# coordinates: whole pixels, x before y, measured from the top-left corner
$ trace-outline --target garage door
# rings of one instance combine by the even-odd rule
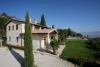
[[[32,42],[34,50],[35,49],[39,49],[40,48],[40,44],[41,44],[39,40],[33,40]]]

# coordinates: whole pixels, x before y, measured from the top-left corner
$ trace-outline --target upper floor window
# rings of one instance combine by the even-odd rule
[[[43,26],[41,29],[45,29]]]
[[[18,30],[18,23],[16,26],[16,30]]]
[[[36,30],[39,30],[39,27],[38,26],[34,26],[35,31]]]
[[[10,31],[10,26],[8,26],[8,30]]]
[[[12,30],[14,30],[14,25],[12,25]]]

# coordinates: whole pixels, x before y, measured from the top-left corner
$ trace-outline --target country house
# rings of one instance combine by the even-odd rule
[[[30,23],[32,28],[32,44],[34,48],[34,49],[38,49],[42,48],[43,49],[47,49],[48,47],[49,45],[50,47],[50,42],[53,37],[56,37],[57,39],[57,30],[55,29],[53,29],[50,27],[39,25],[37,20],[34,20],[34,22],[29,21],[32,23]],[[25,25],[25,21],[20,21],[16,19],[13,19],[10,21],[9,22],[7,25],[6,30],[7,34],[6,32],[7,42],[7,44],[15,46],[24,46],[24,36],[25,28],[24,30]]]

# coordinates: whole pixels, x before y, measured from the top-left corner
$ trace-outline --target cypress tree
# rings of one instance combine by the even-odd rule
[[[45,16],[43,15],[42,14],[41,19],[40,25],[46,26]]]
[[[30,20],[28,13],[27,12],[26,17],[25,21],[26,19],[25,24],[25,28],[24,41],[24,48],[25,62],[25,67],[35,67],[34,64],[34,58],[32,44],[32,38],[31,27],[30,22],[29,18]]]

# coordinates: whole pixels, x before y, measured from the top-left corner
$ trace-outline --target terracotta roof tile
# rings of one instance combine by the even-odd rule
[[[50,33],[54,31],[58,32],[54,29],[44,29],[42,30],[33,30],[32,33]]]

